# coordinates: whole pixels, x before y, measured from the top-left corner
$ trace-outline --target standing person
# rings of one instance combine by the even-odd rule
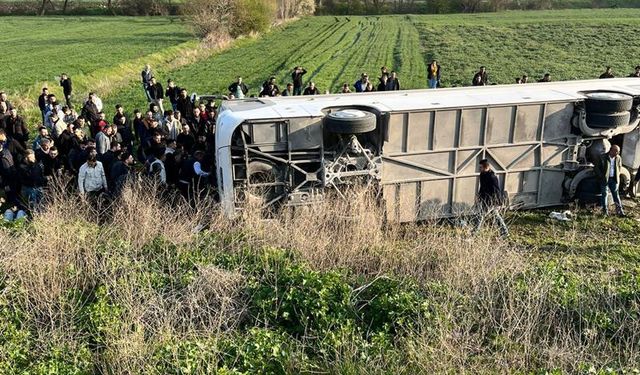
[[[60,85],[63,89],[63,92],[65,100],[67,106],[71,107],[71,100],[73,88],[72,87],[72,82],[71,80],[66,73],[62,73],[61,76],[60,81]]]
[[[356,93],[358,93],[366,91],[367,86],[369,82],[368,75],[365,73],[361,73],[361,78],[357,81],[355,82],[354,86]]]
[[[307,96],[308,95],[319,95],[320,93],[314,82],[309,82],[308,86],[305,89],[303,93],[303,95]],[[295,86],[294,88],[294,93],[295,91]]]
[[[387,90],[388,76],[386,75],[382,75],[379,79],[380,82],[379,83],[377,87],[377,91],[385,91]]]
[[[381,77],[384,76],[386,76],[388,80],[389,76],[389,72],[387,67],[385,66],[384,66],[380,68],[381,70]]]
[[[164,95],[164,91],[162,85],[157,81],[155,77],[152,77],[147,90],[151,102],[157,105],[161,113],[165,112],[164,111],[163,105]]]
[[[106,177],[102,163],[98,161],[96,153],[90,151],[85,163],[80,167],[78,175],[78,188],[81,195],[88,195],[92,197],[97,197],[101,194],[108,191],[108,187]]]
[[[529,78],[527,74],[524,74],[521,79],[521,84],[527,84]]]
[[[123,152],[118,156],[118,160],[115,162],[111,168],[110,173],[111,180],[107,182],[114,188],[112,188],[113,196],[118,197],[121,193],[123,188],[130,173],[131,168],[134,162],[133,154],[127,152]]]
[[[154,160],[149,164],[148,169],[148,174],[153,178],[161,185],[166,186],[167,184],[167,177],[165,165],[164,163],[166,159],[166,150],[163,146],[154,150]]]
[[[148,87],[150,83],[153,76],[150,65],[148,64],[147,63],[141,73],[141,80],[144,91],[148,101],[152,100],[151,99],[148,92]]]
[[[476,211],[476,221],[474,233],[478,233],[482,226],[484,221],[488,215],[493,215],[499,227],[502,237],[508,237],[508,228],[499,211],[503,204],[504,199],[502,190],[498,179],[487,160],[484,159],[479,162],[480,168],[479,185],[480,185],[477,197]]]
[[[6,134],[5,135],[4,130],[0,129],[0,186],[4,191],[7,203],[12,206],[19,206],[19,201],[18,197],[19,193],[18,189],[19,187],[17,168],[16,162],[8,146]]]
[[[230,94],[234,96],[234,98],[239,99],[244,99],[247,94],[248,94],[249,90],[246,84],[243,82],[242,77],[238,76],[236,81],[229,85],[228,90]]]
[[[280,92],[277,85],[272,81],[269,81],[265,87],[263,89],[260,96],[263,97],[274,97],[279,96]]]
[[[474,76],[472,80],[472,85],[475,86],[483,86],[488,85],[488,75],[485,67],[481,66],[479,70]]]
[[[45,116],[48,110],[47,108],[47,104],[49,95],[49,92],[47,87],[43,87],[41,95],[38,98],[38,105],[41,112],[43,124],[44,124],[45,120]]]
[[[294,88],[292,83],[287,83],[285,90],[282,92],[282,96],[293,96],[294,94]]]
[[[94,93],[89,93],[89,97],[87,101],[84,105],[81,112],[82,117],[89,122],[90,129],[92,128],[97,124],[100,119],[99,113],[100,111],[96,103],[96,98]]]
[[[631,77],[640,78],[640,65],[635,67],[635,71],[628,76]]]
[[[166,118],[162,126],[163,131],[167,136],[170,139],[176,140],[182,129],[182,125],[178,118],[174,114],[172,110],[168,110]]]
[[[7,113],[9,109],[13,107],[9,101],[6,92],[2,91],[0,91],[0,120],[2,119],[2,115]]]
[[[37,160],[35,154],[32,150],[28,150],[24,162],[20,165],[19,172],[20,182],[22,186],[22,195],[26,198],[28,206],[35,207],[40,203],[43,195],[43,189],[47,182],[44,173],[44,168],[42,162]]]
[[[441,71],[441,67],[436,60],[432,60],[432,61],[427,68],[427,72],[428,86],[431,89],[435,89],[440,86]]]
[[[551,77],[550,73],[546,73],[543,77],[543,78],[537,81],[540,83],[551,82]]]
[[[191,132],[190,126],[187,124],[182,125],[182,129],[181,133],[177,136],[176,140],[178,144],[182,146],[186,153],[191,153],[196,142],[195,136]]]
[[[27,149],[27,143],[29,136],[29,132],[22,117],[17,114],[17,110],[13,107],[9,112],[9,116],[5,117],[4,122],[4,128],[7,136],[15,140],[20,143],[24,149]]]
[[[179,112],[186,118],[190,118],[193,113],[193,104],[187,94],[187,89],[181,89],[180,94],[177,100],[176,107]]]
[[[386,91],[396,91],[400,90],[400,85],[399,80],[395,71],[392,71],[390,76],[387,81],[387,84]]]
[[[342,84],[341,92],[342,94],[351,93],[351,91],[348,84],[346,82]]]
[[[178,95],[179,97],[180,90],[172,79],[169,79],[167,83],[167,88],[165,94],[165,96],[169,99],[172,106],[172,110],[176,112],[177,101]]]
[[[610,191],[616,206],[617,214],[620,216],[625,216],[619,194],[620,172],[622,168],[622,161],[619,155],[621,149],[616,145],[612,145],[608,153],[606,153],[600,156],[594,165],[594,173],[600,182],[601,194],[601,205],[604,215],[608,216],[608,191]]]
[[[306,69],[303,68],[299,66],[296,66],[293,70],[291,75],[293,84],[293,94],[294,96],[298,96],[302,94],[303,82],[303,76],[307,73]]]
[[[515,79],[515,83],[518,84],[522,84],[522,78],[520,77],[516,77]]]
[[[600,79],[604,79],[615,78],[615,76],[612,71],[612,68],[609,66],[607,66],[605,72],[600,75],[599,77]]]
[[[96,138],[96,151],[99,156],[107,152],[111,147],[111,140],[110,138],[112,134],[112,130],[111,126],[105,126],[103,130],[97,133]]]

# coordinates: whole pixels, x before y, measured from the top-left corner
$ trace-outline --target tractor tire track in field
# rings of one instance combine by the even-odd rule
[[[277,72],[292,68],[285,65],[292,60],[290,57],[280,62],[276,67],[275,65],[280,57],[280,55],[274,55],[266,58],[258,64],[251,65],[252,69],[248,71],[245,69],[244,73],[250,76],[256,76],[260,74],[265,74],[264,65],[274,65],[270,70],[269,75],[278,75]],[[310,44],[320,36],[323,41],[335,34],[343,25],[338,23],[334,23],[325,26],[319,34],[309,34],[309,37],[300,41],[294,46],[296,51],[304,50],[305,51],[309,48]],[[248,82],[253,86],[256,87],[261,85],[263,80],[269,77],[264,76]]]
[[[335,46],[325,42],[335,35],[342,29],[349,26],[348,23],[341,23],[334,31],[325,37],[321,35],[317,35],[311,40],[317,40],[319,41],[310,48],[305,48],[305,50],[310,50],[312,54],[308,55],[299,49],[297,50],[297,54],[292,54],[279,65],[275,70],[283,70],[291,64],[293,60],[301,61],[300,57],[302,57],[306,60],[314,61],[318,57],[323,55],[329,50],[336,47]],[[336,44],[339,45],[343,39],[344,40],[351,30],[347,29],[341,35]],[[308,44],[303,44],[304,48],[308,46]],[[325,44],[325,48],[321,49],[321,48],[319,48]],[[308,77],[313,77],[313,74]],[[285,79],[287,75],[285,72]]]
[[[349,63],[358,51],[355,48],[345,63],[342,67],[338,74],[335,76],[331,83],[331,85],[329,89],[331,90],[335,88],[339,85],[339,79],[345,74],[346,70],[349,65]],[[356,35],[356,36],[351,44],[351,46],[357,45],[361,38],[364,30],[359,30]]]
[[[326,50],[335,49],[336,51],[313,71],[308,80],[314,80],[312,79],[321,73],[323,68],[328,64],[332,62],[345,52],[338,47],[340,43],[339,44],[329,46]],[[346,46],[346,50],[349,50],[359,42],[363,32],[367,31],[367,27],[359,30],[356,34],[356,36],[353,41]],[[335,80],[331,82],[331,86],[326,89],[333,90],[336,85]],[[345,33],[339,42],[345,40],[348,33]]]

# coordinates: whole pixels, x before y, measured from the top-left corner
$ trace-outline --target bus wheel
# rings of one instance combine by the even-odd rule
[[[613,92],[594,92],[584,95],[586,96],[585,103],[586,109],[588,113],[612,113],[627,112],[631,110],[633,105],[633,97],[629,95]]]
[[[330,113],[325,117],[324,124],[325,128],[330,132],[338,134],[359,134],[371,132],[376,129],[376,125],[377,119],[375,114],[369,112],[353,109],[346,109]]]
[[[281,195],[284,191],[283,186],[278,184],[282,181],[280,170],[277,166],[271,163],[263,161],[251,161],[248,166],[247,174],[249,187],[249,194],[259,197],[266,203],[271,201]]]

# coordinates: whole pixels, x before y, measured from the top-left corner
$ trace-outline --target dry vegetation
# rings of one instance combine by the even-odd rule
[[[365,196],[348,205],[340,201],[283,215],[281,219],[262,220],[262,215],[250,207],[235,221],[223,219],[213,205],[201,202],[196,210],[156,199],[155,188],[139,182],[127,189],[122,200],[98,210],[62,191],[52,193],[51,202],[28,223],[0,230],[2,289],[0,297],[0,370],[4,373],[184,373],[384,373],[580,371],[633,368],[639,361],[638,281],[619,282],[616,275],[593,287],[571,279],[573,275],[533,260],[533,252],[496,237],[493,228],[471,240],[466,231],[435,223],[400,226],[384,224],[378,208]]]

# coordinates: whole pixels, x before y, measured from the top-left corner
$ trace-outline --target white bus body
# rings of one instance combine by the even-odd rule
[[[640,168],[640,145],[638,125],[638,107],[640,95],[640,78],[613,79],[478,87],[250,99],[223,101],[217,121],[216,144],[217,185],[224,211],[231,217],[241,209],[245,196],[242,192],[257,186],[266,194],[265,206],[310,204],[323,201],[327,190],[339,191],[345,187],[364,182],[377,186],[388,219],[403,222],[465,214],[473,206],[478,186],[478,160],[489,159],[510,198],[510,205],[515,208],[532,208],[560,205],[580,195],[597,194],[588,187],[593,157],[606,151],[610,141],[622,146],[623,162],[628,170],[623,173],[626,183],[631,181],[630,173]],[[619,113],[601,115],[588,113],[584,101],[595,92],[613,92],[633,101],[632,108]],[[375,115],[375,129],[367,132],[341,132],[335,123],[342,111],[351,109]],[[592,126],[589,120],[604,117],[608,119],[624,119],[623,123],[607,123]],[[328,130],[327,117],[333,113],[332,130]]]

